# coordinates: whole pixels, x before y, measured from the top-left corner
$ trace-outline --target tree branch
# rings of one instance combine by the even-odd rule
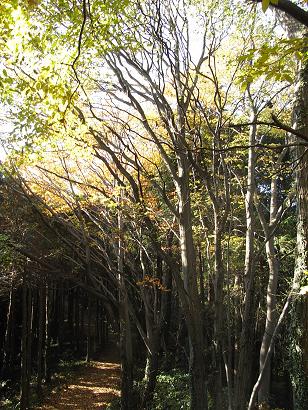
[[[265,125],[270,127],[274,127],[285,131],[307,142],[308,142],[308,136],[283,123],[273,114],[271,115],[273,122],[261,121],[250,122],[237,124],[229,124],[228,127],[231,128],[238,128],[253,125]]]
[[[298,6],[294,3],[289,0],[278,0],[276,5],[275,3],[274,5],[271,1],[270,6],[274,8],[282,11],[300,23],[308,27],[308,12]],[[263,2],[261,0],[253,0],[259,3]]]

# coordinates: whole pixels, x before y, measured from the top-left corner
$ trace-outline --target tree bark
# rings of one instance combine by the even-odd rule
[[[87,348],[86,361],[89,362],[90,362],[92,355],[92,328],[91,330],[92,324],[92,295],[88,295],[88,306],[87,325]]]
[[[38,345],[37,368],[37,390],[39,397],[42,392],[42,383],[44,372],[45,357],[46,349],[45,345],[46,341],[46,334],[45,336],[46,328],[46,284],[42,282],[39,291],[39,318],[38,323],[39,321],[38,328]]]
[[[291,364],[290,374],[299,383],[293,387],[294,389],[293,393],[294,407],[297,410],[305,410],[308,406],[307,389],[308,391],[308,352],[307,339],[299,335],[308,335],[308,322],[306,314],[308,307],[308,299],[306,293],[300,295],[301,281],[305,274],[308,264],[308,157],[307,152],[303,146],[298,146],[296,156],[300,161],[296,174],[297,190],[297,238],[296,261],[292,289],[288,297],[273,333],[271,336],[266,356],[257,381],[252,392],[249,403],[248,410],[253,410],[259,389],[262,385],[263,378],[266,377],[266,371],[273,349],[275,336],[278,332],[292,301],[291,321],[296,324],[291,329],[297,328],[295,333],[289,335],[297,348],[290,360]],[[303,133],[308,136],[308,64],[301,71],[298,87],[296,103],[294,109],[294,115],[295,121],[294,128],[299,130]],[[295,375],[293,369],[293,365],[295,369]]]
[[[45,321],[45,350],[43,356],[45,360],[44,361],[44,377],[46,382],[49,383],[50,381],[51,374],[50,373],[50,351],[51,337],[50,333],[51,327],[51,313],[50,315],[51,309],[50,287],[47,279],[46,284],[46,297],[45,302],[46,300],[45,314],[46,312]]]
[[[146,405],[152,401],[154,392],[156,384],[156,378],[158,373],[159,367],[158,369],[159,361],[159,354],[160,334],[159,329],[154,325],[151,330],[152,331],[147,331],[147,334],[151,351],[147,351],[147,356],[144,379],[146,383],[143,395],[142,403],[144,408],[146,408]]]
[[[308,150],[304,147],[300,145],[297,149],[297,156],[300,160],[298,165],[296,174],[297,196],[297,233],[296,256],[296,263],[293,284],[295,290],[299,292],[308,269]],[[303,335],[308,335],[308,322],[307,318],[308,302],[307,292],[296,300],[292,311],[293,319],[299,327],[297,335],[291,335],[300,350],[300,357],[296,357],[297,365],[295,369],[295,378],[300,372],[300,386],[294,386],[294,407],[299,410],[305,410],[308,406],[308,399],[307,395],[308,387],[308,344]],[[295,124],[295,128],[308,137],[308,63],[306,62],[300,71],[296,102],[294,110]]]
[[[75,351],[78,355],[80,352],[80,313],[79,294],[79,288],[76,288],[74,294],[74,335],[75,347]]]
[[[28,278],[25,272],[23,277],[22,292],[22,329],[21,352],[21,385],[20,410],[26,410],[29,408],[30,390],[31,361],[31,336],[32,308],[32,299],[31,290],[27,282]]]
[[[63,345],[64,315],[64,301],[63,280],[59,280],[57,286],[57,290],[56,294],[57,300],[56,299],[57,307],[57,333],[58,351],[61,356],[62,353]]]
[[[7,318],[5,337],[3,351],[3,361],[1,374],[4,375],[9,371],[13,363],[15,343],[15,298],[16,300],[14,285],[12,281],[10,292],[10,296],[8,309]]]
[[[214,392],[214,396],[215,409],[219,410],[223,407],[222,382],[222,348],[224,341],[224,328],[223,301],[224,297],[223,293],[224,273],[224,269],[222,255],[222,237],[219,219],[221,218],[216,211],[214,217],[215,222],[214,237],[214,257],[215,255],[214,264],[214,295],[215,317],[214,324],[215,346],[215,369]]]
[[[159,312],[163,307],[158,303],[163,301],[159,299],[157,290],[155,286],[149,288],[145,286],[142,290],[142,297],[144,304],[147,339],[147,355],[144,378],[145,384],[142,400],[142,408],[146,408],[153,398],[153,394],[155,389],[159,363],[159,352],[161,339],[162,321]],[[140,259],[143,275],[143,280],[146,279],[147,274],[150,270],[147,266],[145,261],[143,249],[140,247]],[[152,274],[154,278],[161,280],[162,274],[162,262],[160,256],[157,254],[157,261],[156,272]]]
[[[192,410],[203,410],[207,409],[207,394],[205,365],[204,348],[205,350],[204,341],[202,315],[202,308],[198,292],[196,268],[196,257],[192,229],[192,221],[190,197],[189,184],[189,171],[188,161],[186,157],[179,155],[178,162],[178,166],[179,184],[176,185],[179,205],[179,233],[181,258],[184,281],[184,285],[188,295],[190,312],[187,318],[188,313],[184,308],[184,314],[189,336],[190,350],[190,357],[189,364],[191,380],[191,401],[190,406]]]
[[[118,210],[118,247],[117,251],[118,265],[119,302],[119,317],[120,321],[119,325],[120,335],[121,369],[122,370],[121,387],[121,405],[123,410],[129,410],[133,407],[132,402],[133,380],[133,357],[132,342],[131,325],[129,311],[129,304],[127,291],[124,274],[124,254],[123,231],[123,218],[121,209]],[[121,190],[118,200],[121,207],[121,204],[123,192]]]
[[[294,294],[293,287],[289,294],[285,304],[280,315],[271,338],[266,357],[265,358],[262,369],[261,369],[257,380],[253,388],[250,398],[247,410],[255,410],[255,402],[257,397],[258,391],[260,387],[265,373],[264,373],[270,359],[273,350],[275,338],[279,331],[288,310]]]
[[[239,360],[238,360],[234,400],[235,410],[246,410],[251,383],[252,353],[254,318],[254,259],[253,255],[254,251],[254,229],[255,221],[253,201],[255,192],[255,166],[256,160],[255,147],[257,128],[255,124],[250,127],[249,143],[250,149],[249,149],[247,181],[247,187],[245,203],[246,213],[246,243],[245,264],[244,283],[245,293],[241,334],[239,344]],[[256,119],[256,115],[253,111],[250,122],[255,123]]]
[[[277,215],[278,205],[277,203],[278,189],[277,185],[278,181],[277,175],[272,177],[271,186],[271,191],[270,212],[269,223],[267,224],[263,215],[259,214],[266,240],[266,251],[267,261],[269,268],[269,275],[266,298],[266,318],[265,327],[260,350],[259,363],[259,370],[264,372],[258,395],[258,400],[259,404],[264,403],[268,403],[270,395],[271,357],[267,360],[267,366],[265,367],[265,362],[272,337],[277,322],[276,305],[276,297],[278,281],[279,265],[274,244],[275,240],[274,229],[277,227],[274,225]]]

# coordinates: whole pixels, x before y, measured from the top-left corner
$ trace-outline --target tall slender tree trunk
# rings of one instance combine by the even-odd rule
[[[142,291],[142,297],[144,302],[146,327],[148,346],[144,378],[145,382],[145,387],[142,400],[142,407],[146,408],[148,403],[150,403],[152,399],[156,384],[156,379],[158,371],[159,361],[159,353],[161,337],[161,330],[162,322],[158,310],[162,310],[159,304],[160,301],[158,297],[157,290],[155,287],[148,289],[146,286]],[[147,274],[148,270],[146,266],[143,249],[141,247],[140,252],[140,259],[144,279]],[[161,258],[157,255],[157,261],[156,278],[161,279],[162,275],[162,263]]]
[[[94,354],[97,350],[98,345],[99,347],[100,341],[100,318],[100,305],[98,300],[95,300],[95,323],[95,329],[94,333],[92,349],[92,350]]]
[[[245,262],[244,285],[245,293],[241,334],[239,344],[239,358],[237,368],[235,391],[235,410],[245,410],[247,407],[247,403],[252,382],[251,377],[252,367],[254,316],[254,255],[254,228],[255,222],[254,211],[255,177],[255,167],[256,159],[255,148],[257,128],[255,124],[250,127],[249,143],[250,149],[249,149],[247,181],[247,187],[245,203],[246,213],[246,245]],[[251,123],[255,123],[256,119],[254,111],[251,117]]]
[[[269,270],[269,275],[266,298],[266,319],[264,332],[260,350],[259,364],[260,372],[262,371],[271,341],[272,335],[277,324],[276,303],[276,297],[278,281],[279,265],[274,244],[275,238],[273,231],[275,228],[274,223],[277,216],[277,212],[278,206],[277,202],[278,190],[278,178],[276,174],[272,179],[271,184],[270,216],[268,225],[265,220],[264,216],[259,213],[260,218],[266,238],[266,253]],[[264,374],[258,395],[258,403],[267,403],[270,396],[271,361],[268,359]]]
[[[301,144],[297,148],[296,157],[301,160],[298,165],[296,174],[297,192],[297,234],[296,261],[292,288],[278,320],[273,333],[270,338],[270,342],[267,356],[251,395],[248,409],[253,410],[258,391],[262,384],[262,380],[265,375],[266,366],[272,352],[274,344],[274,340],[288,311],[290,304],[291,330],[289,336],[292,340],[292,345],[296,346],[295,350],[291,352],[290,363],[290,376],[296,380],[293,386],[293,407],[297,410],[306,410],[308,407],[308,364],[308,300],[306,291],[301,294],[301,281],[304,276],[308,266],[308,152]],[[298,130],[304,135],[308,137],[308,65],[307,62],[300,73],[296,102],[294,109],[294,128]]]
[[[58,351],[60,355],[62,354],[63,344],[63,337],[64,315],[64,295],[63,286],[64,288],[63,280],[59,280],[58,283],[56,295],[57,298],[56,302],[57,310],[57,333]]]
[[[192,220],[189,185],[189,168],[187,158],[181,155],[178,160],[178,167],[179,183],[177,186],[177,190],[179,206],[179,232],[181,260],[185,288],[188,295],[190,312],[183,309],[189,336],[190,352],[190,358],[189,363],[191,382],[191,397],[190,408],[193,410],[203,410],[207,409],[207,393],[205,363],[204,350],[205,352],[202,315],[202,308],[198,292],[196,266],[196,256],[192,231]]]
[[[162,282],[165,289],[161,297],[161,317],[160,315],[162,339],[163,347],[167,353],[168,345],[170,328],[172,297],[172,273],[170,268],[168,265],[164,265]],[[172,251],[171,249],[173,241],[173,232],[167,236],[167,243],[168,251],[170,258],[172,255]]]
[[[73,350],[74,344],[74,289],[69,289],[68,292],[68,305],[67,320],[69,331],[69,338],[71,347]]]
[[[230,222],[229,227],[226,255],[226,323],[227,329],[226,331],[227,335],[226,340],[223,345],[223,359],[224,361],[226,378],[228,394],[228,410],[233,410],[233,399],[234,377],[232,363],[234,356],[232,341],[232,337],[231,304],[230,281],[230,253],[231,251],[230,246],[230,242],[232,227]],[[232,214],[231,219],[232,221]]]
[[[32,343],[33,321],[33,308],[34,310],[33,299],[32,290],[31,286],[29,286],[28,293],[28,307],[27,305],[28,310],[27,315],[28,315],[27,322],[28,322],[27,327],[27,373],[28,371],[27,378],[30,386],[31,373],[32,369]]]
[[[32,307],[32,293],[30,288],[27,282],[27,276],[25,272],[23,277],[22,294],[22,329],[21,352],[21,388],[20,409],[25,410],[29,408],[30,390],[31,360],[31,347]]]
[[[296,262],[293,285],[296,292],[300,292],[301,283],[305,276],[308,269],[308,152],[306,147],[300,146],[297,149],[297,157],[301,159],[298,165],[296,174],[297,196],[297,234],[296,257]],[[308,298],[306,293],[297,298],[292,309],[292,319],[297,325],[297,334],[290,335],[301,352],[295,352],[295,358],[296,364],[295,368],[291,370],[292,376],[299,378],[300,384],[293,386],[294,408],[301,410],[308,408],[308,399],[307,395],[308,387],[308,322]],[[295,128],[308,137],[308,63],[306,62],[300,72],[296,103],[294,108]]]
[[[39,321],[38,328],[38,345],[37,368],[37,390],[39,395],[41,395],[42,389],[42,382],[44,373],[45,353],[46,348],[45,346],[46,340],[45,336],[46,328],[46,285],[43,281],[39,289],[39,318],[38,323]]]
[[[122,374],[121,383],[121,404],[123,410],[129,410],[133,408],[132,401],[133,379],[133,360],[132,341],[131,326],[129,312],[128,297],[124,274],[124,254],[123,231],[123,218],[121,209],[118,210],[118,256],[118,272],[119,294],[120,341],[121,361]],[[119,200],[120,206],[123,193],[121,191]]]
[[[90,295],[88,295],[88,302],[87,329],[87,348],[86,361],[89,362],[90,362],[92,355],[92,296]]]
[[[146,407],[147,403],[150,403],[153,397],[154,392],[156,384],[156,380],[158,371],[159,359],[160,332],[157,326],[153,322],[151,328],[147,327],[147,335],[151,351],[147,353],[145,372],[144,379],[146,384],[143,395],[143,407],[147,408]]]
[[[15,308],[16,298],[15,293],[14,284],[12,281],[10,292],[10,296],[8,309],[7,318],[5,337],[4,343],[3,354],[2,374],[6,374],[9,370],[13,364],[15,341]]]
[[[45,360],[44,361],[44,376],[46,383],[50,382],[51,373],[50,372],[50,351],[51,337],[50,333],[51,327],[51,308],[50,287],[47,278],[46,285],[46,295],[45,314],[46,312],[45,321],[45,350],[43,356]]]
[[[80,290],[78,287],[75,289],[74,296],[74,330],[75,350],[78,355],[80,352],[80,305],[79,296]]]
[[[214,391],[214,397],[215,409],[218,410],[223,407],[222,382],[222,359],[223,355],[222,348],[224,341],[224,328],[223,301],[224,297],[223,293],[224,273],[224,269],[222,255],[222,232],[219,220],[221,218],[216,209],[214,217],[215,221],[214,238],[214,281],[214,305],[215,315],[214,326],[215,348],[215,368]]]

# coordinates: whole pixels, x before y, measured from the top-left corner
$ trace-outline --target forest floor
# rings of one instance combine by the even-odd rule
[[[102,352],[97,360],[91,361],[90,365],[82,367],[75,375],[74,380],[70,380],[58,391],[53,391],[43,405],[34,408],[36,410],[68,410],[72,409],[81,410],[104,409],[116,398],[120,396],[120,382],[121,376],[120,372],[119,355],[114,346],[110,345]]]

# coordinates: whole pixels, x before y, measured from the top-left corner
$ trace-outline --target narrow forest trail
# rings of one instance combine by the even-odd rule
[[[119,354],[115,347],[111,345],[100,355],[99,360],[91,361],[91,366],[85,367],[77,373],[75,379],[71,381],[59,391],[52,393],[43,405],[35,408],[35,410],[65,410],[74,409],[81,410],[104,409],[114,399],[120,396],[120,384],[121,376],[119,360]]]

